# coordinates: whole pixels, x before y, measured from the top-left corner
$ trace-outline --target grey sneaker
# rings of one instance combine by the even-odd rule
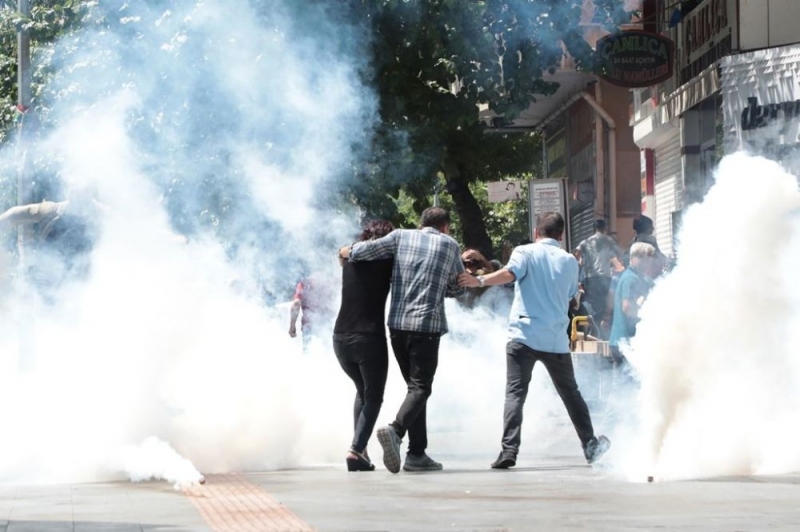
[[[442,464],[432,459],[426,454],[419,456],[407,454],[405,462],[402,470],[410,472],[433,471],[438,471],[443,469]]]
[[[401,458],[400,454],[401,438],[391,425],[378,429],[377,434],[377,438],[383,449],[383,462],[388,471],[394,473],[398,473],[401,465]]]
[[[516,456],[510,452],[505,451],[501,451],[497,459],[489,466],[493,469],[507,469],[516,465]]]
[[[592,438],[586,446],[584,450],[585,457],[588,463],[591,464],[598,460],[610,447],[610,441],[605,436],[601,436],[598,438]]]

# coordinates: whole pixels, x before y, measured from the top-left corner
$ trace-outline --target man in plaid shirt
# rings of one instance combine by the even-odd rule
[[[399,472],[401,463],[400,451],[401,439],[409,432],[409,447],[403,469],[407,471],[423,471],[442,470],[442,465],[427,456],[426,404],[431,391],[437,365],[440,337],[448,331],[443,298],[457,296],[464,289],[458,288],[457,275],[464,271],[457,242],[448,235],[450,224],[449,214],[444,208],[432,207],[423,211],[419,230],[396,230],[381,239],[356,243],[341,249],[339,253],[341,258],[353,261],[361,261],[394,258],[392,277],[392,295],[388,323],[393,351],[408,387],[407,395],[393,423],[376,431],[384,452],[384,465],[393,473]]]

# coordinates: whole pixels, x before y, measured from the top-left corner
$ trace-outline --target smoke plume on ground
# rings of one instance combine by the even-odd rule
[[[642,481],[648,476],[664,479],[779,473],[800,470],[800,455],[797,451],[796,414],[800,405],[800,360],[794,347],[793,334],[800,322],[800,284],[796,281],[800,265],[800,197],[796,179],[773,162],[739,153],[722,159],[714,185],[703,201],[687,210],[679,237],[677,267],[657,283],[645,304],[629,356],[641,380],[638,431],[629,432],[630,441],[619,442],[614,463],[631,479]]]

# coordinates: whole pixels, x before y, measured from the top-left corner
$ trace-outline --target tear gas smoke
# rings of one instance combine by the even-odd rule
[[[348,241],[355,228],[355,216],[342,216],[326,204],[325,187],[342,178],[372,120],[372,94],[358,83],[356,56],[338,55],[356,35],[343,30],[340,38],[323,12],[305,12],[315,22],[313,36],[275,3],[267,14],[254,12],[249,1],[234,1],[219,5],[201,3],[159,12],[154,3],[107,3],[110,28],[85,30],[54,45],[57,68],[44,96],[57,126],[35,145],[36,157],[57,173],[71,206],[99,227],[87,270],[42,294],[17,282],[3,301],[0,339],[1,419],[6,431],[0,447],[0,480],[47,481],[94,479],[120,472],[118,451],[156,435],[206,471],[271,468],[332,460],[346,444],[337,434],[348,409],[333,408],[351,400],[347,382],[329,377],[339,371],[326,343],[303,359],[298,342],[288,339],[288,313],[263,303],[290,299],[294,283],[313,266],[335,286],[339,266],[325,243]],[[47,271],[44,252],[27,259],[37,272]],[[169,470],[170,453],[162,453],[150,473]],[[177,462],[174,469],[192,481],[193,471]],[[187,479],[168,477],[180,485]]]
[[[0,324],[0,481],[30,482],[95,480],[127,473],[132,479],[164,478],[181,487],[196,481],[198,474],[341,463],[351,438],[352,385],[340,369],[330,346],[330,324],[320,329],[304,355],[300,340],[288,338],[288,308],[273,303],[290,300],[296,280],[312,271],[338,291],[340,270],[334,255],[337,244],[352,240],[357,215],[335,199],[336,184],[346,177],[370,128],[375,110],[374,95],[357,81],[359,32],[333,23],[325,11],[305,10],[300,18],[293,3],[271,3],[270,13],[254,12],[250,2],[235,0],[222,3],[192,3],[166,11],[156,2],[103,2],[109,28],[85,30],[62,40],[50,51],[58,63],[42,99],[56,126],[33,147],[38,160],[59,177],[47,200],[64,200],[97,227],[87,266],[72,278],[60,279],[45,292],[28,288],[6,269]],[[443,340],[441,366],[429,412],[432,439],[451,444],[450,450],[481,450],[481,464],[498,446],[502,421],[505,316],[465,311],[448,302],[452,333]],[[527,434],[558,400],[550,388],[532,384]],[[404,385],[393,363],[380,423],[389,421],[404,397]],[[45,254],[38,254],[28,263],[42,269]],[[546,444],[550,436],[530,444],[530,450]]]
[[[668,276],[658,281],[645,304],[629,356],[641,379],[639,423],[641,437],[616,441],[615,466],[630,478],[642,481],[649,475],[661,480],[719,476],[781,473],[800,470],[800,455],[797,451],[796,413],[800,405],[800,359],[793,350],[792,335],[800,320],[800,286],[795,279],[800,263],[800,196],[796,179],[772,161],[739,153],[722,159],[714,185],[702,202],[691,207],[685,215],[677,249],[678,265]]]
[[[203,475],[199,473],[189,461],[177,454],[171,446],[155,437],[148,437],[140,446],[130,446],[123,449],[119,455],[120,468],[128,474],[131,480],[135,482],[156,479],[163,479],[173,483],[175,490],[191,487],[205,482]]]

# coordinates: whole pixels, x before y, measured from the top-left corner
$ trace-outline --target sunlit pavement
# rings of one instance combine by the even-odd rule
[[[800,530],[800,474],[753,478],[737,477],[701,481],[630,483],[608,477],[601,468],[592,468],[571,457],[552,456],[526,459],[511,471],[493,471],[479,457],[460,458],[440,456],[447,468],[442,472],[393,475],[382,469],[368,473],[346,473],[344,466],[245,474],[209,476],[206,485],[178,492],[165,482],[131,483],[125,482],[47,486],[0,486],[0,530],[6,531],[142,531],[277,530],[368,531],[391,530],[423,531],[582,530],[640,530],[645,529],[723,531]]]

